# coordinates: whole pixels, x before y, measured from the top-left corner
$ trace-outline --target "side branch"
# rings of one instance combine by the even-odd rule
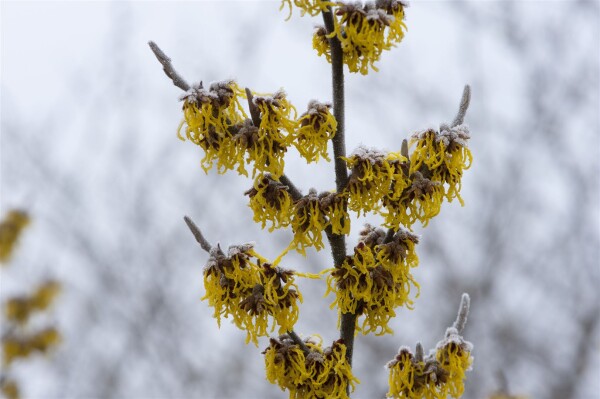
[[[185,91],[189,90],[190,86],[174,69],[171,63],[171,59],[152,41],[149,41],[148,44],[158,60],[162,65],[165,73],[172,81],[174,85],[180,88]]]
[[[463,124],[466,113],[470,104],[471,90],[469,85],[465,85],[460,103],[458,112],[451,126],[454,127]]]
[[[310,350],[301,338],[292,330],[291,330],[287,332],[287,334],[301,349],[305,354],[306,355],[310,353]]]
[[[191,219],[190,217],[186,216],[184,216],[184,220],[191,232],[194,236],[196,240],[205,251],[210,253],[212,247],[209,242],[205,239],[200,230],[196,225]]]
[[[467,320],[470,307],[470,297],[467,293],[463,293],[461,299],[459,309],[456,320],[452,326],[457,330],[460,335],[465,327]]]

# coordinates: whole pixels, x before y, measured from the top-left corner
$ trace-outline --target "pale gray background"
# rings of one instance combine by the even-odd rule
[[[154,39],[173,60],[177,70],[190,81],[234,79],[258,92],[271,92],[283,87],[301,113],[310,99],[330,100],[329,65],[311,49],[312,27],[321,20],[295,15],[287,22],[278,2],[12,2],[1,5],[1,214],[16,206],[30,210],[33,220],[10,267],[1,271],[1,299],[24,291],[49,275],[63,282],[64,292],[48,319],[61,329],[65,341],[53,355],[15,364],[14,372],[28,398],[280,398],[288,396],[265,380],[261,350],[268,344],[244,345],[245,334],[226,321],[219,331],[203,296],[202,268],[208,256],[197,246],[180,218],[190,214],[213,244],[256,241],[259,253],[274,258],[292,237],[290,232],[267,233],[254,224],[243,193],[252,181],[234,174],[204,174],[199,165],[201,150],[175,138],[181,116],[180,92],[165,76],[145,42]],[[349,153],[358,143],[398,151],[401,140],[415,131],[452,120],[465,82],[473,86],[472,104],[466,119],[472,129],[473,168],[465,174],[462,194],[467,206],[447,204],[428,228],[416,230],[423,237],[417,251],[422,262],[414,275],[423,288],[413,311],[400,310],[392,324],[396,335],[382,338],[357,336],[354,372],[362,380],[354,398],[383,398],[388,377],[383,367],[401,345],[433,347],[454,318],[461,292],[472,294],[472,314],[464,336],[475,344],[474,371],[469,374],[465,398],[482,398],[499,387],[498,371],[505,373],[511,393],[537,398],[597,398],[600,392],[599,285],[599,83],[599,2],[571,1],[468,2],[414,1],[406,11],[408,32],[399,47],[383,55],[379,73],[347,76],[347,144]],[[319,333],[329,342],[336,338],[336,314],[328,308],[324,282],[301,282],[305,298],[297,330],[301,334]],[[293,149],[286,158],[287,172],[302,190],[334,188],[332,164],[304,166]],[[313,272],[329,267],[328,249],[304,258],[293,253],[283,266]],[[349,245],[355,242],[361,222],[354,223]]]

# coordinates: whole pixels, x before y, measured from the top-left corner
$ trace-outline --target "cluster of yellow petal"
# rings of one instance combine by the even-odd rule
[[[341,313],[353,313],[366,316],[361,324],[357,324],[357,328],[364,334],[373,332],[377,335],[381,335],[394,332],[388,325],[389,320],[396,315],[395,308],[405,305],[410,308],[413,302],[410,296],[411,286],[419,287],[409,270],[418,265],[418,258],[415,252],[415,244],[419,242],[417,237],[407,231],[399,230],[390,239],[386,240],[386,233],[381,229],[377,229],[367,225],[365,230],[361,232],[361,240],[354,250],[354,255],[346,257],[341,267],[333,269],[327,280],[328,284],[327,294],[332,291],[336,294],[336,298],[331,307],[337,306]]]
[[[313,100],[308,103],[308,110],[298,119],[299,125],[295,139],[294,144],[300,154],[309,162],[317,162],[321,156],[328,161],[330,160],[327,154],[327,142],[334,137],[337,127],[337,121],[330,112],[331,104],[324,104]]]
[[[420,359],[413,355],[408,348],[402,347],[396,357],[386,366],[390,369],[389,378],[389,390],[387,396],[391,398],[424,399],[445,399],[449,397],[460,398],[464,391],[465,372],[470,369],[473,359],[471,355],[472,345],[461,337],[454,328],[450,328],[453,332],[438,344],[435,354]]]
[[[185,126],[185,134],[187,138],[205,151],[205,155],[202,161],[202,168],[207,172],[216,160],[219,173],[223,173],[228,170],[234,169],[237,163],[243,163],[243,153],[239,152],[231,139],[236,126],[245,120],[247,116],[240,102],[240,98],[245,98],[245,93],[233,80],[212,83],[209,89],[205,89],[201,83],[191,88],[186,94],[182,96],[183,103],[184,120],[179,126],[178,136],[182,141],[181,129]]]
[[[351,72],[359,72],[364,75],[368,74],[369,69],[378,70],[374,63],[379,60],[383,50],[389,50],[403,39],[406,28],[404,22],[404,4],[397,0],[379,0],[375,2],[368,2],[364,4],[356,3],[339,3],[335,13],[335,30],[329,36],[325,33],[323,28],[318,28],[315,32],[313,38],[313,46],[320,56],[324,54],[330,63],[331,61],[330,47],[327,38],[335,36],[340,42],[345,63]]]
[[[294,234],[293,246],[302,254],[305,255],[305,248],[309,247],[313,247],[318,251],[324,247],[322,239],[322,233],[328,225],[328,221],[320,205],[320,201],[315,189],[311,189],[307,195],[296,201],[292,218],[291,223]]]
[[[251,341],[257,345],[259,336],[266,336],[277,328],[279,333],[291,330],[298,318],[298,301],[302,302],[302,297],[298,291],[293,272],[272,265],[254,251],[251,244],[230,247],[226,256],[218,247],[213,248],[204,272],[204,282],[206,293],[202,300],[208,300],[210,306],[214,307],[214,315],[220,327],[221,317],[227,317],[231,315],[234,323],[241,329],[247,332],[246,344]]]
[[[311,16],[317,16],[321,11],[326,11],[328,7],[335,5],[335,3],[333,2],[322,0],[282,0],[281,4],[280,9],[281,10],[287,5],[289,9],[289,14],[286,20],[290,18],[292,14],[292,1],[295,6],[301,10],[301,16],[308,14]]]
[[[21,335],[19,336],[7,335],[2,338],[2,343],[4,359],[4,365],[10,365],[16,358],[24,358],[29,356],[34,353],[45,353],[57,345],[61,340],[60,334],[55,328],[51,327],[42,330],[30,335],[25,336]]]
[[[18,385],[16,381],[12,379],[4,377],[5,378],[0,378],[0,392],[8,399],[19,399],[21,396],[20,391]]]
[[[268,231],[272,231],[277,228],[288,226],[291,222],[291,217],[293,201],[285,185],[275,180],[269,175],[259,175],[255,181],[253,187],[244,193],[250,197],[249,206],[253,212],[255,222],[261,223],[263,230],[268,222],[272,223]]]
[[[212,83],[208,90],[200,84],[194,86],[182,97],[184,116],[178,131],[178,137],[183,140],[188,139],[202,148],[205,154],[200,166],[207,172],[216,164],[218,173],[234,170],[243,175],[249,175],[244,165],[248,162],[253,162],[252,173],[253,178],[258,173],[269,173],[278,179],[283,173],[285,152],[292,143],[301,148],[301,144],[293,141],[298,137],[303,144],[310,144],[306,147],[305,154],[314,157],[323,154],[323,146],[326,154],[326,142],[335,130],[335,120],[328,111],[327,106],[315,102],[316,114],[310,114],[311,108],[301,121],[296,121],[297,112],[294,106],[287,100],[285,92],[280,90],[271,95],[254,95],[251,104],[256,107],[260,123],[257,127],[248,117],[240,103],[240,99],[248,99],[245,92],[232,80]],[[185,129],[185,138],[181,133]],[[302,129],[297,130],[302,122]]]
[[[29,216],[25,212],[18,210],[10,210],[5,218],[0,224],[0,264],[10,260],[12,254],[16,244],[23,230],[30,222]]]
[[[256,133],[248,143],[248,159],[254,162],[255,171],[264,172],[269,172],[276,178],[280,177],[283,173],[284,164],[283,157],[287,148],[290,144],[297,126],[295,119],[297,114],[295,107],[289,103],[283,90],[280,90],[269,96],[255,96],[252,101],[257,107],[261,115],[260,125]],[[286,136],[283,131],[288,133]]]
[[[369,149],[361,146],[355,150],[351,156],[344,159],[351,170],[346,191],[349,197],[349,208],[354,211],[360,216],[361,212],[365,214],[369,211],[379,211],[382,200],[386,197],[395,198],[400,195],[409,183],[405,173],[407,159],[398,153],[386,153],[373,149]]]
[[[444,190],[442,184],[438,182],[434,182],[424,177],[420,172],[416,172],[411,175],[409,184],[403,191],[399,198],[393,198],[389,196],[384,197],[383,202],[383,208],[380,212],[385,221],[384,226],[390,228],[396,228],[402,225],[410,229],[413,224],[418,220],[426,227],[430,219],[438,215],[440,211],[444,196]]]
[[[322,211],[328,219],[328,224],[334,234],[344,234],[346,235],[350,233],[350,218],[347,211],[348,205],[348,198],[346,194],[338,194],[334,192],[327,193],[321,193],[319,196],[320,206]]]
[[[431,181],[445,185],[444,194],[450,203],[456,197],[463,206],[465,204],[460,196],[461,182],[463,171],[469,168],[472,162],[472,155],[466,144],[470,137],[467,125],[460,125],[451,128],[445,127],[440,132],[430,129],[413,135],[411,143],[416,145],[411,157],[411,172],[421,171],[428,174]]]
[[[335,192],[323,192],[318,195],[315,189],[310,189],[308,194],[295,202],[291,222],[292,229],[294,233],[294,239],[289,248],[294,248],[300,253],[304,255],[306,247],[313,247],[318,251],[324,247],[322,234],[329,226],[334,234],[348,234],[350,231],[350,219],[347,210],[347,205],[348,199],[345,193],[339,194]]]
[[[5,304],[5,313],[8,320],[19,324],[23,324],[27,322],[32,314],[47,309],[51,304],[56,296],[60,291],[60,285],[54,281],[47,281],[39,286],[32,295],[9,298]]]
[[[328,348],[322,349],[320,340],[306,339],[307,354],[286,334],[276,339],[270,339],[270,345],[264,350],[267,379],[272,383],[279,385],[282,390],[289,390],[289,399],[318,398],[325,398],[342,399],[349,398],[347,392],[348,386],[353,391],[358,380],[352,375],[351,368],[346,359],[346,347],[341,340],[336,341]]]

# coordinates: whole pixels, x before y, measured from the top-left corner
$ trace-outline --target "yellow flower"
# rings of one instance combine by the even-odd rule
[[[327,32],[325,26],[317,26],[314,32],[312,41],[313,47],[317,52],[318,56],[325,55],[327,61],[331,64],[331,54],[329,40],[327,37]]]
[[[30,296],[17,297],[9,299],[5,305],[5,312],[7,319],[20,324],[25,324],[33,312],[45,310],[52,302],[60,290],[60,285],[56,282],[52,281],[48,281],[39,286],[35,292]]]
[[[406,160],[400,153],[386,153],[361,146],[355,150],[349,158],[344,158],[351,172],[346,190],[349,196],[349,208],[359,214],[371,211],[378,211],[380,207],[380,201],[387,195],[395,197],[397,192],[402,192],[408,181],[403,172],[402,165]]]
[[[317,51],[319,55],[325,54],[327,61],[331,62],[330,48],[326,38],[335,36],[340,42],[343,53],[343,60],[351,72],[359,72],[366,75],[370,68],[376,71],[375,62],[379,60],[383,50],[389,50],[403,39],[406,27],[404,23],[404,6],[401,1],[393,0],[381,0],[374,3],[340,3],[335,13],[335,31],[330,35],[326,35],[320,27],[313,36],[313,46]]]
[[[322,234],[328,224],[327,220],[324,213],[321,208],[319,199],[315,190],[311,189],[308,194],[297,201],[294,206],[294,211],[291,222],[294,238],[292,244],[298,252],[305,255],[305,248],[312,246],[318,251],[324,247],[322,239]]]
[[[410,268],[418,266],[418,258],[414,251],[414,247],[418,240],[416,236],[401,229],[386,241],[386,233],[381,229],[376,229],[368,225],[361,233],[361,240],[354,251],[354,255],[346,257],[341,267],[333,270],[327,280],[328,284],[328,292],[335,292],[336,298],[332,305],[338,307],[340,313],[354,313],[366,316],[361,324],[357,324],[357,328],[364,334],[375,332],[376,336],[394,332],[388,325],[390,319],[395,316],[395,308],[406,305],[410,309],[413,302],[409,297],[411,286],[419,287],[410,272]]]
[[[439,214],[444,196],[444,190],[442,184],[438,182],[434,182],[426,178],[419,172],[416,172],[411,175],[411,182],[409,186],[404,189],[400,198],[394,199],[389,196],[383,197],[383,205],[385,210],[380,211],[385,221],[383,226],[394,229],[400,226],[404,226],[410,229],[413,224],[419,219],[423,226],[427,226],[429,220]]]
[[[214,309],[214,315],[220,327],[221,317],[227,317],[231,314],[234,324],[247,332],[246,344],[251,341],[257,345],[257,337],[266,336],[279,326],[279,333],[291,330],[298,318],[298,306],[297,302],[302,300],[294,280],[294,272],[274,267],[254,251],[251,244],[245,244],[230,247],[226,256],[218,247],[211,249],[211,255],[204,272],[204,281],[206,293],[202,299],[208,299],[209,303]],[[261,263],[260,267],[257,262]]]
[[[20,393],[19,388],[15,380],[8,378],[0,378],[0,390],[6,399],[18,399],[21,397]]]
[[[294,5],[301,10],[301,17],[308,13],[310,16],[314,16],[318,15],[321,11],[326,11],[328,6],[332,6],[336,3],[322,0],[293,0]],[[292,14],[292,0],[282,0],[280,8],[281,11],[286,4],[289,9],[289,14],[286,20],[290,18]]]
[[[299,152],[309,163],[318,161],[320,156],[330,161],[327,152],[327,142],[334,137],[337,127],[337,121],[330,112],[331,104],[323,104],[313,100],[309,102],[307,112],[301,115],[298,121],[299,127],[294,138],[295,139],[293,143]]]
[[[456,197],[463,206],[464,202],[460,196],[461,182],[463,171],[469,168],[472,162],[472,155],[467,146],[467,142],[470,138],[468,126],[464,125],[455,126],[451,128],[443,125],[440,133],[431,129],[413,135],[411,143],[416,143],[416,147],[411,156],[411,172],[420,171],[429,175],[430,180],[447,185],[445,192],[446,199],[450,202]]]
[[[30,222],[29,216],[23,211],[17,210],[13,210],[7,213],[5,219],[0,224],[0,262],[2,263],[6,262],[10,259],[16,244],[23,230]]]
[[[347,211],[348,205],[348,199],[346,194],[338,194],[334,192],[322,193],[319,195],[320,207],[327,218],[334,234],[342,234],[346,235],[350,233],[350,218]]]
[[[33,353],[38,352],[45,353],[57,345],[61,340],[60,333],[55,328],[50,327],[28,336],[16,336],[10,335],[2,337],[2,342],[4,357],[4,365],[10,365],[15,359],[27,357]]]
[[[299,345],[286,335],[282,335],[279,339],[271,339],[269,347],[264,350],[267,379],[272,383],[279,385],[282,390],[289,390],[289,399],[318,398],[329,398],[344,399],[349,398],[347,391],[348,385],[353,392],[358,381],[352,374],[351,368],[346,359],[346,348],[341,340],[335,341],[331,347],[322,349],[321,342],[313,339],[304,340],[309,352],[303,352]]]
[[[466,371],[470,370],[473,359],[471,355],[472,348],[472,344],[464,340],[455,328],[452,327],[447,329],[446,335],[445,339],[438,343],[436,351],[436,359],[448,374],[444,382],[447,389],[447,393],[454,398],[460,398],[464,391],[464,383]]]
[[[254,222],[261,223],[263,230],[269,221],[271,224],[269,231],[282,227],[287,227],[290,223],[293,202],[286,186],[271,178],[270,175],[260,175],[255,181],[253,187],[244,194],[250,197],[249,207],[253,210],[254,218]]]
[[[240,98],[245,98],[245,92],[233,81],[229,80],[213,83],[208,90],[204,89],[202,83],[195,85],[181,98],[183,102],[184,120],[179,126],[178,136],[181,140],[185,140],[181,134],[181,130],[185,124],[185,135],[189,140],[203,148],[205,155],[202,161],[202,168],[207,172],[216,160],[219,173],[223,173],[227,170],[233,169],[238,162],[243,159],[243,153],[241,159],[231,139],[232,134],[236,132],[236,125],[243,123],[247,116],[240,102]]]
[[[291,137],[296,129],[298,123],[294,120],[296,117],[296,108],[287,101],[284,91],[280,90],[269,96],[254,96],[252,101],[259,111],[261,120],[260,125],[257,130],[246,133],[245,146],[246,144],[248,155],[248,160],[254,161],[254,166],[253,177],[258,170],[260,173],[267,172],[271,174],[277,179],[283,174],[284,164],[283,157],[290,143]]]
[[[401,347],[397,356],[386,366],[390,370],[389,379],[389,390],[386,397],[393,398],[424,399],[445,399],[449,397],[460,398],[464,391],[465,371],[469,370],[472,362],[471,352],[473,346],[468,342],[464,341],[455,328],[449,328],[446,333],[446,338],[438,344],[435,352],[424,358],[421,350],[421,354],[413,355],[407,347]]]

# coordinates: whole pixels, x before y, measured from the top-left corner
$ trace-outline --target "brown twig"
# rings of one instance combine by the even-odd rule
[[[209,242],[205,239],[200,230],[197,226],[192,220],[189,216],[184,216],[184,220],[189,229],[194,236],[196,240],[205,251],[210,253],[212,247]]]
[[[161,50],[155,42],[149,41],[148,43],[151,49],[160,63],[163,65],[163,69],[165,73],[172,81],[174,85],[180,88],[185,91],[189,90],[190,86],[174,69],[171,63],[171,59]]]

